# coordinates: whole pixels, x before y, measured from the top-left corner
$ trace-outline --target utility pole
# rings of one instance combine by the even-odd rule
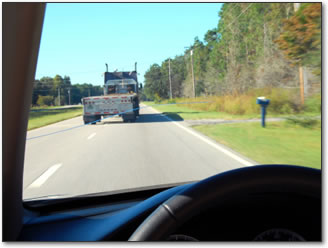
[[[88,90],[88,95],[90,98],[90,87]]]
[[[71,105],[71,101],[70,88],[68,88],[69,101],[69,105]]]
[[[171,74],[170,61],[170,57],[169,59],[169,76],[170,90],[170,98],[172,101],[172,91],[171,78]]]
[[[60,97],[60,86],[58,89],[58,105],[61,106]]]
[[[194,99],[196,97],[195,90],[195,80],[194,76],[193,63],[193,50],[190,50],[191,64],[192,79],[193,87],[193,95]]]
[[[193,95],[194,99],[196,97],[195,90],[195,80],[194,76],[193,63],[193,49],[191,49],[190,52],[191,68],[192,78],[193,91]],[[192,47],[186,47],[185,48],[189,49]]]
[[[300,90],[301,104],[304,105],[304,75],[303,68],[300,64],[299,66],[299,76]],[[294,10],[296,13],[299,8],[301,3],[294,3]]]

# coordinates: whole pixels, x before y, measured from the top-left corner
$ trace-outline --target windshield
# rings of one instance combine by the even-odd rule
[[[23,200],[64,198],[99,193],[112,194],[178,185],[184,183],[198,181],[221,172],[261,164],[287,164],[321,169],[321,3],[243,3],[47,3],[32,99],[26,141]]]
[[[109,80],[105,82],[105,93],[103,94],[114,94],[135,93],[137,92],[137,82],[131,79],[124,79],[120,80]]]

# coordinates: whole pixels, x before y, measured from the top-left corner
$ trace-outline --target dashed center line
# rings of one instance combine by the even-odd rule
[[[37,179],[30,185],[28,187],[29,189],[34,188],[38,188],[46,182],[50,176],[54,174],[62,165],[61,162],[60,164],[56,164],[52,166],[47,170]]]
[[[87,139],[89,140],[93,138],[96,134],[97,133],[93,133],[90,135],[89,136]]]

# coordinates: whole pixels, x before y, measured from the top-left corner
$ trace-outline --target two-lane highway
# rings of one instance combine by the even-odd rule
[[[75,195],[102,192],[126,190],[138,188],[200,180],[217,173],[235,168],[251,165],[255,163],[220,145],[190,128],[182,121],[175,122],[151,108],[142,108],[140,116],[135,123],[122,123],[121,118],[110,118],[94,125],[90,125],[74,128],[83,124],[82,117],[74,118],[28,132],[26,144],[24,178],[24,199],[53,195],[65,197]],[[41,136],[52,132],[57,132],[53,135]],[[29,138],[42,136],[33,140]]]

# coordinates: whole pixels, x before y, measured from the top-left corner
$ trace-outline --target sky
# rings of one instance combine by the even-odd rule
[[[109,71],[130,71],[134,70],[134,63],[138,62],[137,69],[139,82],[143,82],[145,73],[153,63],[160,64],[169,57],[173,58],[184,53],[185,47],[192,45],[196,35],[202,41],[208,29],[216,28],[219,20],[218,13],[223,4],[219,3],[97,3],[47,3],[36,74],[36,79],[46,76],[54,77],[55,75],[70,76],[72,84],[83,83],[90,83],[94,85],[103,85],[103,73],[106,69],[105,63],[108,63]]]

